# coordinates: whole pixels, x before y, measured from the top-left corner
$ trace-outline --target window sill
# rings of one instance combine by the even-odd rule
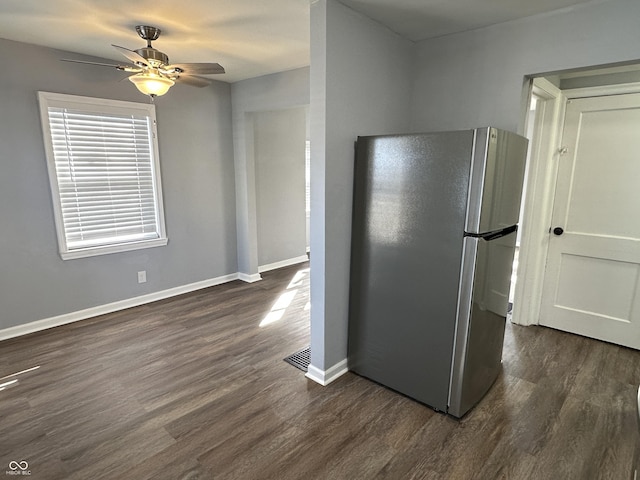
[[[60,255],[63,260],[68,260],[89,257],[130,251],[168,245],[168,238],[161,238],[159,239],[147,240],[116,245],[94,247],[71,250],[71,251],[60,252]]]

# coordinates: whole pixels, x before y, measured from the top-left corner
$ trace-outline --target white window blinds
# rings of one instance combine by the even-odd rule
[[[54,195],[57,206],[58,233],[63,258],[67,258],[126,250],[146,246],[146,242],[162,240],[164,236],[159,197],[159,189],[154,132],[153,117],[136,107],[131,113],[120,107],[116,109],[75,103],[70,106],[62,105],[58,102],[47,102],[46,111],[50,151],[49,167]],[[71,252],[83,252],[76,256]]]

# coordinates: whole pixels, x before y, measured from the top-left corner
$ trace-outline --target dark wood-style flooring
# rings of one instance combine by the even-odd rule
[[[640,383],[640,352],[539,327],[507,326],[502,375],[482,402],[460,422],[349,372],[326,388],[312,382],[282,359],[309,344],[308,271],[304,265],[265,273],[262,281],[250,285],[238,281],[0,343],[0,377],[38,366],[35,370],[0,380],[0,384],[19,379],[0,392],[0,476],[11,462],[27,461],[32,479],[244,479],[563,479],[629,479],[638,435],[635,417],[635,385]],[[268,325],[259,326],[268,315]]]

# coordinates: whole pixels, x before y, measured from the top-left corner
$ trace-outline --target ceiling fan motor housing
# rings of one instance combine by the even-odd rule
[[[150,47],[146,47],[134,50],[138,54],[152,63],[162,64],[167,65],[169,64],[169,60],[168,56],[164,53],[154,48]]]
[[[156,67],[160,65],[169,65],[169,60],[167,55],[151,46],[151,41],[155,40],[160,36],[161,31],[158,27],[139,25],[135,28],[140,37],[147,41],[147,46],[134,51],[144,58],[149,61],[152,66]]]

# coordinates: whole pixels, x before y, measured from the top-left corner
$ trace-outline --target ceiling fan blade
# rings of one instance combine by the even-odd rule
[[[149,64],[147,60],[136,52],[123,47],[111,44],[111,45],[128,59],[135,64],[141,64],[149,66]]]
[[[192,86],[199,87],[205,87],[211,84],[211,80],[207,78],[183,74],[176,78],[175,79],[176,83],[180,83]]]
[[[85,64],[93,65],[104,66],[115,68],[121,71],[132,72],[138,73],[143,71],[143,69],[131,66],[126,66],[114,64],[95,62],[78,60],[70,59],[59,59],[62,61],[74,63]]]
[[[118,69],[119,65],[113,64],[86,61],[70,59],[66,59],[62,58],[64,59],[60,59],[61,61],[75,63],[86,64],[104,66],[113,67]]]
[[[179,70],[179,73],[184,73],[190,75],[216,74],[220,74],[225,73],[225,69],[221,65],[217,63],[182,63],[178,64],[173,64],[164,68],[167,70]]]

